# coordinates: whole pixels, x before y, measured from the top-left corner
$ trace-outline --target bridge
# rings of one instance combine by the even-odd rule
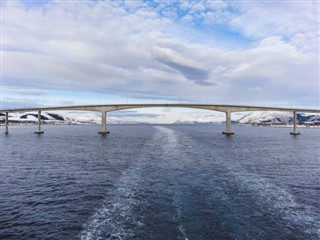
[[[114,105],[94,105],[72,106],[49,107],[37,108],[6,109],[1,109],[0,112],[5,113],[5,134],[9,134],[9,118],[8,120],[9,113],[18,112],[38,112],[38,116],[37,127],[35,134],[40,134],[44,133],[41,129],[41,111],[54,111],[71,110],[90,111],[101,112],[101,129],[98,134],[106,135],[110,132],[107,129],[107,113],[109,112],[130,109],[140,108],[161,107],[169,107],[188,108],[201,109],[222,112],[226,113],[226,130],[222,133],[229,136],[234,134],[231,127],[231,113],[236,112],[261,111],[271,111],[292,112],[293,116],[293,131],[289,134],[295,135],[299,135],[300,133],[297,128],[297,112],[304,113],[320,113],[320,109],[287,108],[277,107],[248,106],[234,105],[227,105],[205,104],[116,104]]]

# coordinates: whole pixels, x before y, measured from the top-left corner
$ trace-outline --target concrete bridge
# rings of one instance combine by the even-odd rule
[[[225,112],[226,116],[226,130],[222,133],[229,136],[234,134],[231,127],[231,113],[236,112],[261,111],[273,111],[292,112],[293,116],[293,131],[289,133],[293,135],[298,135],[300,134],[297,128],[297,112],[304,113],[320,113],[320,109],[287,108],[273,107],[250,106],[232,105],[201,104],[117,104],[115,105],[94,105],[72,106],[51,107],[37,108],[9,109],[4,109],[0,110],[0,112],[5,113],[5,134],[9,133],[8,129],[9,123],[8,118],[8,114],[14,112],[38,112],[38,119],[37,128],[34,134],[42,134],[43,132],[41,129],[41,111],[54,111],[69,110],[92,111],[101,112],[101,131],[99,131],[99,134],[105,135],[109,133],[107,129],[107,112],[138,108],[163,107],[193,108],[197,109],[201,109],[214,111]]]

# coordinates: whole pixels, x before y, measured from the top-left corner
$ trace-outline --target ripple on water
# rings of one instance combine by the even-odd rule
[[[320,239],[320,210],[319,206],[320,166],[319,156],[314,153],[320,135],[312,131],[304,131],[298,141],[288,136],[287,129],[257,128],[236,128],[237,135],[227,138],[221,134],[222,126],[206,125],[164,125],[160,126],[144,125],[138,126],[110,126],[111,134],[103,139],[95,133],[95,126],[46,126],[46,134],[37,139],[30,135],[30,127],[23,128],[2,141],[4,151],[1,161],[1,173],[0,180],[2,191],[0,202],[1,216],[0,239],[182,239]]]

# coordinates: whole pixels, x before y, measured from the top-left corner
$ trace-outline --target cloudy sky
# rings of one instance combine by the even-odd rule
[[[2,108],[90,104],[137,103],[206,103],[272,106],[307,107],[319,108],[320,103],[319,70],[319,1],[211,1],[207,0],[197,1],[160,0],[148,1],[27,1],[10,1],[1,1],[2,52],[1,99]],[[173,121],[182,118],[219,118],[220,115],[213,112],[182,109],[145,109],[134,111],[128,111],[126,117],[135,118],[141,116],[148,117],[155,122]]]

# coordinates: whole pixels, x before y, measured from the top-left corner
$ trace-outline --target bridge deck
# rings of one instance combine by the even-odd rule
[[[158,107],[169,107],[190,108],[201,109],[224,112],[226,113],[226,130],[222,133],[230,136],[234,134],[231,127],[231,112],[258,111],[280,111],[293,112],[294,125],[293,132],[290,133],[293,135],[297,135],[301,134],[297,130],[297,112],[320,113],[320,109],[311,109],[289,108],[269,107],[251,106],[229,105],[200,104],[199,104],[119,104],[115,105],[95,105],[73,106],[50,107],[38,108],[8,109],[4,109],[0,110],[0,112],[5,112],[5,134],[9,133],[8,129],[9,121],[9,113],[16,112],[25,112],[38,111],[38,121],[37,128],[35,132],[37,134],[42,134],[43,132],[41,129],[41,111],[53,111],[70,110],[93,111],[101,111],[101,131],[99,131],[99,134],[105,135],[109,133],[106,126],[106,113],[108,112],[129,109],[137,108]]]
[[[84,111],[103,111],[108,112],[128,109],[137,108],[163,107],[193,108],[225,112],[229,111],[232,112],[259,111],[277,111],[294,112],[292,111],[301,112],[316,113],[320,113],[320,109],[313,109],[295,108],[273,107],[258,106],[236,105],[231,105],[201,104],[114,104],[110,105],[92,105],[70,106],[49,107],[33,108],[6,109],[1,109],[0,112],[10,112],[8,113],[17,112],[45,111],[77,110]]]

